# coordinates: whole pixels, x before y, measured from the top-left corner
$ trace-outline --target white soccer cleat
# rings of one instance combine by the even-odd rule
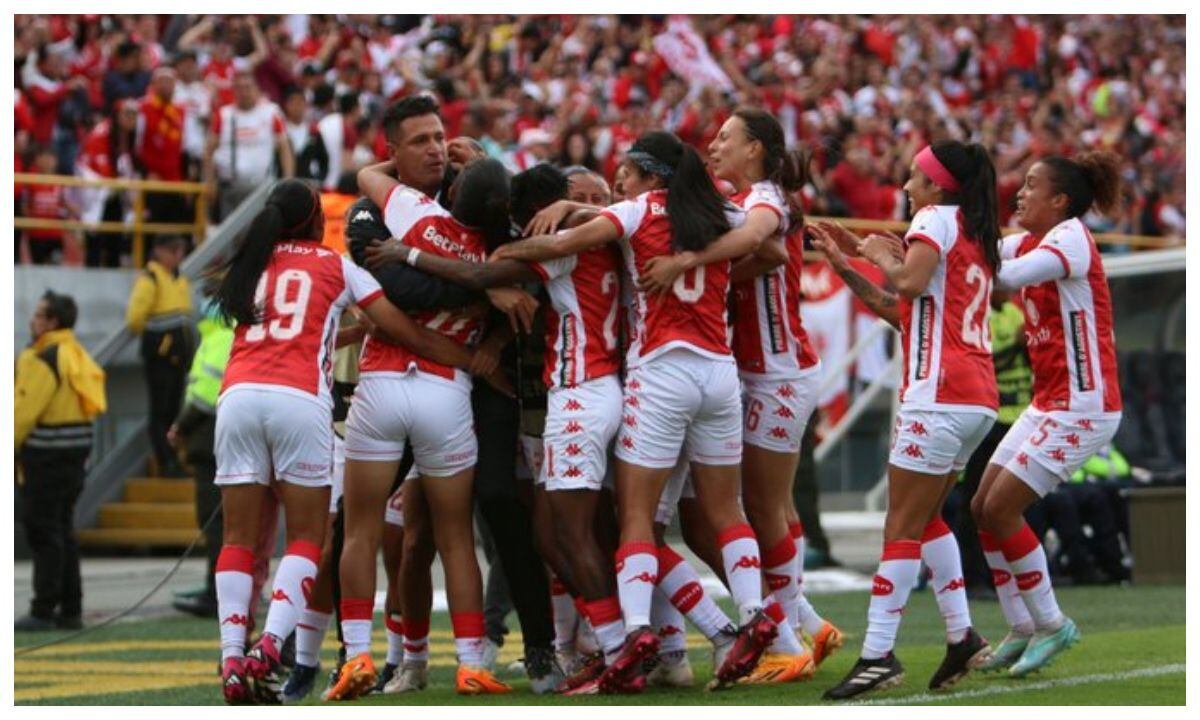
[[[419,661],[405,661],[400,666],[393,678],[382,689],[383,694],[393,694],[420,691],[426,689],[428,681],[428,663]]]
[[[686,651],[680,650],[659,655],[658,662],[647,678],[648,685],[681,688],[693,686],[694,676]]]

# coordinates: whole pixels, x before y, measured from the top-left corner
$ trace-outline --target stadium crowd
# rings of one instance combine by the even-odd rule
[[[662,16],[352,15],[327,16],[29,15],[16,17],[16,170],[109,177],[203,180],[211,185],[218,214],[262,177],[296,174],[335,188],[341,176],[386,155],[379,121],[388,102],[421,91],[439,97],[448,134],[473,136],[514,171],[549,158],[597,169],[611,179],[624,150],[647,128],[662,127],[704,148],[740,101],[760,105],[782,119],[788,142],[809,148],[816,162],[805,200],[809,212],[877,219],[907,217],[900,185],[916,149],[944,138],[981,141],[996,159],[1003,223],[1008,221],[1023,172],[1039,157],[1088,149],[1113,149],[1125,159],[1126,199],[1115,219],[1088,218],[1096,230],[1184,237],[1184,22],[1182,16],[1139,15],[1114,22],[1101,16],[699,16],[684,20]],[[120,194],[66,192],[55,185],[16,187],[22,216],[128,220],[132,203]],[[118,236],[90,234],[83,244],[57,230],[29,230],[26,255],[17,247],[17,261],[60,262],[64,243],[68,262],[113,266],[128,258],[128,243]],[[151,220],[168,221],[188,217],[187,208],[170,195],[150,196],[146,208]]]

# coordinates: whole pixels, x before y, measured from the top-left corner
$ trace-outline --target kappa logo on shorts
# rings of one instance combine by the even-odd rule
[[[632,379],[628,381],[626,387],[630,390],[636,391],[641,388],[640,382],[636,379]]]
[[[1089,419],[1082,419],[1078,421],[1078,425],[1081,429],[1089,432],[1094,430],[1093,422]]]
[[[582,472],[578,466],[571,465],[562,473],[564,477],[571,478],[576,478],[582,476]]]
[[[1016,458],[1017,463],[1024,467],[1028,467],[1029,459],[1028,455],[1022,452],[1017,455]]]
[[[783,398],[790,398],[794,396],[796,392],[793,386],[789,384],[783,384],[778,387],[776,393]]]
[[[564,432],[569,434],[573,434],[582,432],[584,428],[578,421],[571,420],[573,421],[568,422],[564,428]]]
[[[731,571],[742,569],[759,569],[761,565],[759,557],[749,556],[742,556],[732,566]]]
[[[564,453],[569,456],[576,456],[581,455],[583,451],[577,443],[571,443],[565,448]]]
[[[924,457],[922,450],[917,445],[910,443],[904,448],[903,453],[911,457],[923,459]]]
[[[960,577],[951,581],[939,590],[936,592],[939,594],[965,588],[964,578]]]
[[[773,426],[769,432],[769,436],[779,439],[789,439],[790,435],[785,428],[778,426]]]
[[[795,414],[789,407],[781,405],[774,410],[773,414],[779,417],[790,419],[795,419]]]
[[[582,404],[573,398],[567,401],[564,405],[564,410],[569,411],[582,411],[584,408]]]
[[[644,582],[652,585],[656,583],[656,577],[648,571],[644,571],[625,580],[625,585],[634,582]]]
[[[629,396],[624,399],[624,403],[631,408],[636,409],[640,408],[640,402],[636,396]]]
[[[1036,570],[1016,574],[1016,582],[1019,590],[1023,591],[1027,591],[1038,585],[1043,580],[1043,572]]]
[[[249,626],[249,621],[248,616],[234,613],[222,620],[222,625],[226,624],[239,625],[247,627]]]
[[[622,446],[631,451],[634,447],[634,443],[629,436],[626,435],[621,437],[620,441]]]
[[[622,422],[627,426],[631,428],[636,428],[638,424],[635,416],[631,415],[623,415]]]
[[[1011,572],[1001,569],[992,569],[993,585],[998,588],[1009,582],[1012,578]]]
[[[1064,438],[1067,443],[1073,447],[1078,448],[1080,445],[1080,439],[1078,435],[1074,433],[1070,433]]]
[[[1064,450],[1060,448],[1055,448],[1048,453],[1051,458],[1055,460],[1060,462],[1065,463],[1067,458]]]
[[[891,594],[894,590],[894,584],[886,578],[880,575],[875,575],[872,584],[872,596],[886,596]]]
[[[912,434],[918,436],[927,436],[928,432],[924,425],[918,421],[913,421],[907,430]]]

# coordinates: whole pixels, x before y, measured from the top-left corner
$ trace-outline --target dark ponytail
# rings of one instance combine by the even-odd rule
[[[1051,169],[1050,180],[1056,192],[1066,194],[1069,200],[1066,216],[1073,218],[1083,216],[1094,206],[1103,213],[1109,213],[1114,209],[1120,197],[1121,183],[1120,171],[1121,161],[1119,156],[1109,151],[1091,151],[1081,153],[1070,159],[1058,156],[1046,158],[1039,161]]]
[[[511,233],[510,206],[510,181],[508,172],[500,162],[491,158],[483,158],[472,162],[466,166],[455,182],[451,213],[456,220],[465,226],[481,231],[489,252],[510,239]]]
[[[966,144],[956,141],[939,141],[930,146],[934,156],[954,177],[960,185],[958,192],[945,191],[947,203],[958,205],[963,215],[964,224],[968,235],[982,246],[985,260],[994,273],[998,271],[1000,265],[999,244],[1000,234],[996,188],[997,184],[996,175],[989,153],[983,146],[977,143]]]
[[[214,296],[218,312],[224,321],[250,325],[260,322],[262,309],[254,305],[254,296],[258,283],[270,260],[276,243],[287,239],[313,239],[314,224],[321,209],[319,197],[311,187],[300,180],[286,179],[276,183],[269,195],[265,205],[253,219],[241,238],[231,259],[216,271],[222,278]]]
[[[676,251],[701,251],[731,228],[725,211],[731,205],[717,189],[708,173],[703,161],[695,149],[683,143],[674,134],[663,131],[651,131],[641,136],[630,149],[627,158],[644,174],[654,174],[664,178],[667,191],[667,212],[672,232],[672,248]]]
[[[775,117],[762,109],[742,106],[736,109],[732,115],[741,119],[749,139],[763,144],[763,170],[767,180],[779,187],[787,202],[789,211],[788,224],[792,229],[803,226],[803,210],[796,195],[809,180],[810,155],[802,149],[786,148],[783,128]]]

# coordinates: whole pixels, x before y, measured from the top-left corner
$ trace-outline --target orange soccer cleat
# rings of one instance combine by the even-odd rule
[[[473,668],[465,666],[459,666],[456,676],[456,693],[463,695],[507,694],[513,690],[510,686],[499,680],[489,671],[483,668]]]
[[[812,654],[806,651],[798,655],[789,655],[777,653],[767,653],[762,656],[758,664],[750,674],[738,681],[743,684],[778,684],[812,679],[815,670],[815,666]]]
[[[813,659],[816,666],[820,666],[824,660],[831,656],[836,650],[842,647],[845,638],[842,632],[830,622],[826,621],[818,632],[811,637]]]
[[[349,701],[365,695],[371,692],[377,681],[376,671],[369,653],[363,653],[350,659],[342,666],[335,684],[327,692],[324,699],[328,701]]]

